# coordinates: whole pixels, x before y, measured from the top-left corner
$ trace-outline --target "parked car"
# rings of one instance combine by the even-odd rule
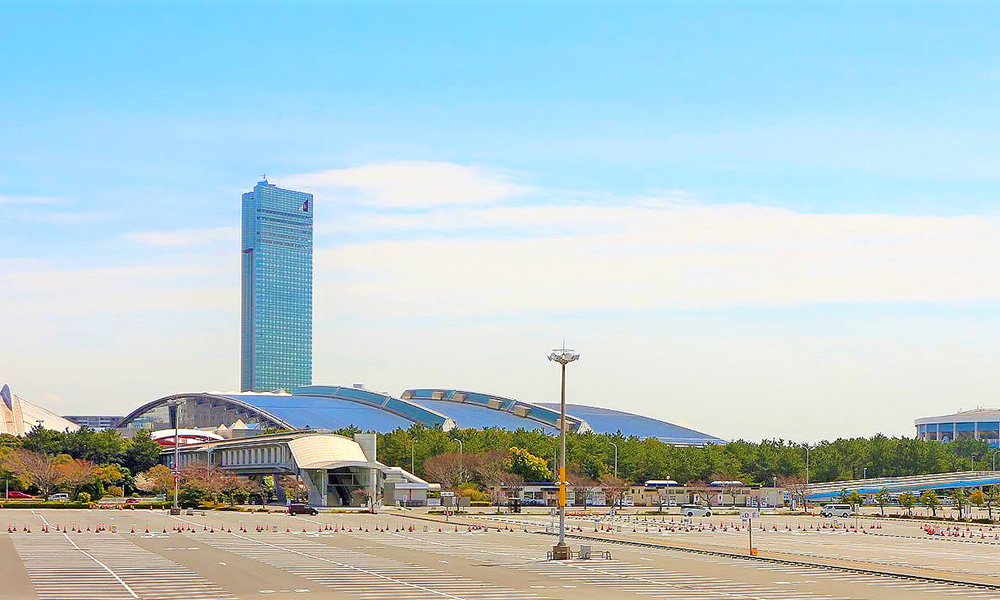
[[[689,517],[696,516],[703,516],[708,517],[712,516],[712,512],[710,508],[700,505],[686,504],[681,506],[681,514]]]
[[[293,503],[288,505],[288,514],[292,515],[301,514],[318,515],[318,510],[310,505],[302,503]]]
[[[130,497],[125,499],[125,504],[136,504],[141,502],[141,498],[132,497]]]
[[[47,501],[54,502],[58,502],[69,501],[69,497],[68,493],[55,493],[48,496]]]
[[[820,515],[824,518],[853,516],[855,513],[854,508],[849,504],[825,504],[820,511]]]
[[[7,495],[8,498],[25,499],[30,499],[34,497],[32,495],[19,491],[9,491]]]

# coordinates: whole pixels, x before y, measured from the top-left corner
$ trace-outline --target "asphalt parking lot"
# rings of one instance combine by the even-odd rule
[[[527,600],[538,598],[582,599],[635,598],[827,600],[849,598],[1000,598],[1000,590],[804,565],[618,544],[607,541],[588,542],[597,550],[609,550],[613,558],[552,562],[544,559],[555,538],[536,531],[549,519],[522,515],[470,517],[446,524],[389,514],[383,515],[323,514],[311,517],[220,512],[172,517],[161,511],[9,510],[0,512],[0,598],[55,600],[122,598],[169,599],[356,598],[366,600],[412,599]],[[890,527],[923,534],[927,538],[892,537],[875,533],[763,531],[755,545],[785,544],[790,551],[803,550],[823,556],[856,548],[873,557],[892,548],[894,560],[920,560],[949,578],[984,578],[961,569],[985,571],[990,557],[1000,554],[1000,545],[926,535],[911,522]],[[619,523],[600,533],[610,539],[691,542],[735,551],[746,532],[722,531],[727,517],[713,517],[717,530],[678,532],[676,521],[672,532],[644,530],[652,520]],[[573,524],[594,538],[594,520],[573,519]],[[824,521],[814,518],[801,520],[816,525]]]

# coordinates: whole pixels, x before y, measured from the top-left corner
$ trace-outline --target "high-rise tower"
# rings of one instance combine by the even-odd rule
[[[242,197],[242,276],[241,387],[242,391],[270,391],[311,384],[312,348],[312,278],[313,194],[277,188],[264,179]]]

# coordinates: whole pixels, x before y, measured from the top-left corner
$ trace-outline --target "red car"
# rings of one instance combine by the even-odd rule
[[[29,494],[18,491],[11,491],[7,493],[8,498],[25,499],[29,499],[34,497]]]

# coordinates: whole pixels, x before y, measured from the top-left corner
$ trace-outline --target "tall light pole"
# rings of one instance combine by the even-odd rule
[[[809,483],[810,469],[810,447],[808,443],[805,447],[806,451],[806,485],[810,484]]]
[[[553,547],[552,554],[555,560],[565,560],[570,558],[570,551],[565,542],[566,487],[566,365],[579,359],[580,355],[572,350],[563,348],[551,351],[548,360],[561,363],[561,382],[560,421],[559,425],[560,433],[559,490],[559,537],[557,545]]]
[[[462,440],[456,438],[457,443],[458,443],[460,448],[459,457],[459,474],[460,480],[463,476],[464,470],[464,448]]]
[[[614,442],[610,442],[613,447],[615,451],[614,458],[614,475],[617,479],[618,475],[618,445]]]
[[[167,401],[169,413],[174,423],[175,434],[174,439],[174,459],[173,463],[174,493],[174,497],[171,514],[179,514],[179,506],[178,502],[179,492],[179,406],[184,400],[180,398],[172,398]]]

